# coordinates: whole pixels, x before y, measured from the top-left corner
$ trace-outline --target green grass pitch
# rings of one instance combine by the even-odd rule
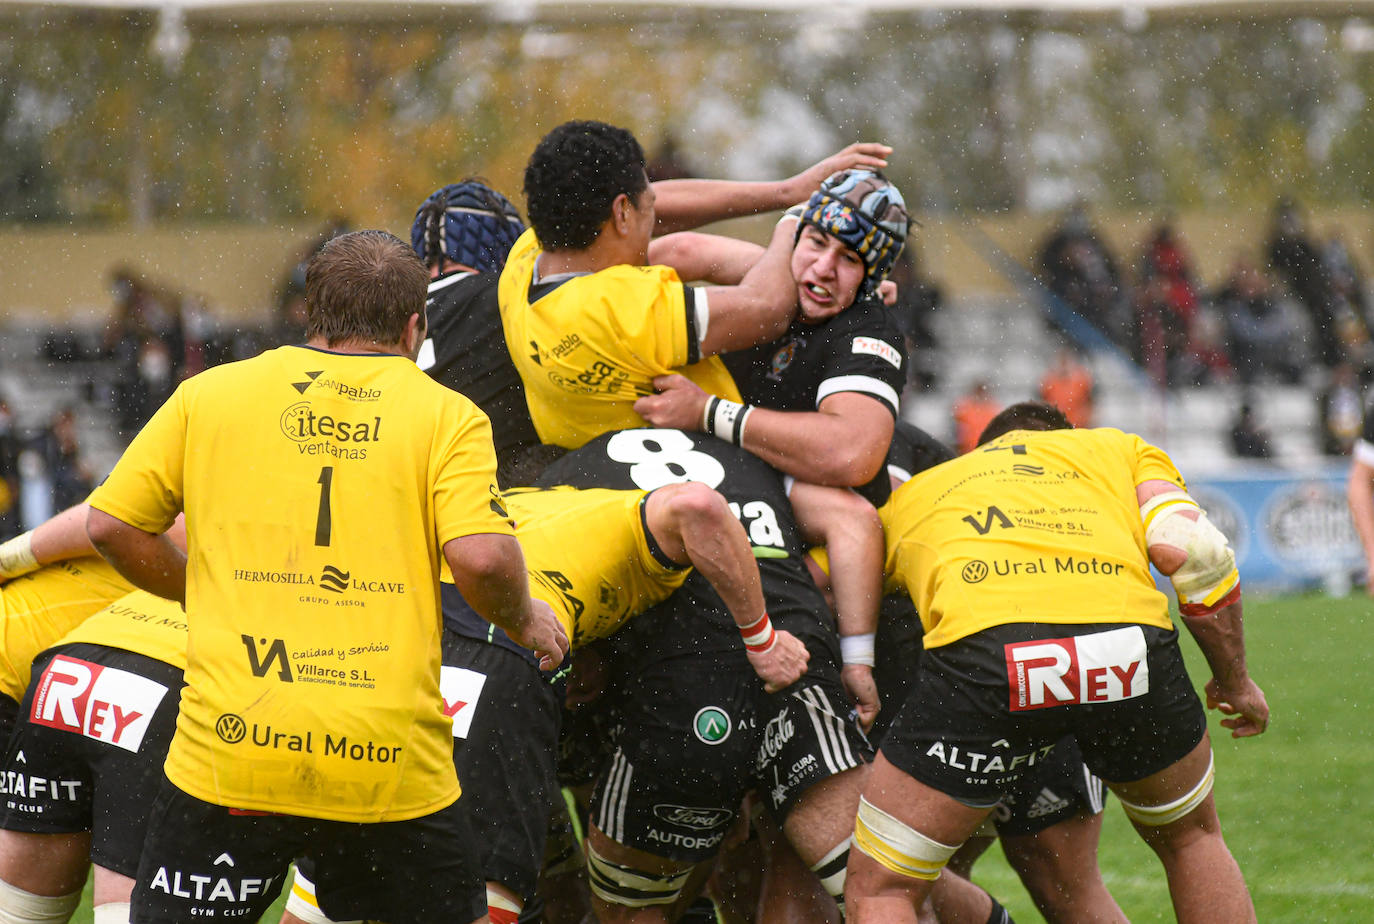
[[[1272,713],[1271,729],[1259,738],[1233,741],[1212,712],[1210,726],[1216,753],[1217,801],[1224,832],[1254,896],[1260,921],[1313,923],[1370,919],[1374,893],[1374,842],[1369,795],[1360,782],[1374,765],[1374,739],[1364,726],[1374,718],[1374,700],[1368,684],[1374,679],[1374,600],[1358,591],[1342,600],[1310,595],[1246,600],[1246,634],[1251,674],[1265,691]],[[1174,920],[1161,867],[1151,851],[1139,841],[1114,799],[1109,799],[1100,856],[1105,881],[1134,924]],[[1020,924],[1042,921],[995,846],[975,867],[974,878],[1002,901]],[[1194,643],[1185,636],[1181,641],[1197,688],[1210,676]],[[72,921],[89,924],[91,913],[88,898]],[[264,920],[276,922],[276,910]]]

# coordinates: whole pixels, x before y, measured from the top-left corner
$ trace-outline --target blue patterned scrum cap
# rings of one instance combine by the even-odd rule
[[[801,224],[809,224],[836,238],[861,256],[866,266],[866,274],[860,290],[862,295],[872,295],[888,274],[903,248],[911,222],[901,192],[878,171],[856,168],[833,173],[810,198],[801,216]]]
[[[526,227],[514,205],[500,193],[476,180],[466,180],[435,191],[418,209],[411,230],[412,247],[421,260],[432,266],[437,262],[440,249],[446,261],[466,265],[480,272],[499,272],[504,266],[508,251]],[[434,227],[441,210],[443,217],[442,226]]]

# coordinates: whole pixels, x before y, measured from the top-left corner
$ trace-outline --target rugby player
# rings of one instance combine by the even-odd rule
[[[504,487],[530,484],[545,464],[562,453],[562,449],[541,444],[529,415],[524,387],[512,362],[503,333],[497,301],[497,281],[511,247],[526,227],[518,212],[505,196],[478,179],[467,179],[435,191],[418,209],[411,230],[412,247],[431,272],[427,303],[428,332],[416,363],[440,383],[465,395],[482,409],[491,422],[498,463],[498,483]]]
[[[1354,443],[1347,484],[1347,497],[1350,513],[1366,558],[1366,592],[1374,596],[1374,412],[1366,406],[1361,435]]]
[[[532,596],[548,603],[561,621],[574,649],[610,635],[636,614],[665,599],[695,570],[718,593],[746,641],[740,646],[767,690],[782,690],[803,676],[809,655],[801,640],[782,630],[749,644],[750,626],[768,621],[749,538],[722,496],[699,482],[689,482],[648,490],[521,489],[504,495],[526,557]],[[445,630],[442,685],[445,702],[454,717],[454,760],[464,787],[463,804],[482,850],[480,867],[487,880],[489,917],[498,924],[514,921],[533,894],[543,860],[548,805],[557,792],[555,776],[564,675],[542,675],[528,653],[474,614],[452,585],[443,585]],[[297,873],[284,921],[327,922],[312,901],[309,873]],[[596,536],[595,543],[571,543],[578,536]]]
[[[738,404],[719,391],[713,395],[682,375],[660,376],[652,382],[659,393],[637,400],[634,408],[652,425],[707,432],[743,447],[798,481],[789,495],[808,541],[829,548],[836,577],[834,593],[845,655],[845,683],[866,726],[874,720],[880,704],[871,678],[880,584],[881,533],[858,527],[876,514],[854,496],[825,491],[817,486],[857,487],[874,505],[884,502],[890,489],[884,468],[905,380],[905,341],[879,297],[879,289],[904,247],[910,223],[901,192],[875,169],[851,168],[827,177],[799,210],[800,221],[790,262],[798,315],[780,338],[724,356],[725,364],[743,399]],[[699,235],[675,235],[663,243],[677,261],[740,270],[761,255],[755,244]]]
[[[914,478],[892,494],[889,570],[906,587],[923,621],[926,655],[910,696],[882,744],[858,811],[846,893],[856,921],[911,921],[946,863],[1020,776],[1049,756],[1064,733],[1074,734],[1086,763],[1117,795],[1140,834],[1162,859],[1179,921],[1256,919],[1243,879],[1222,838],[1211,791],[1213,776],[1205,713],[1188,680],[1166,604],[1149,575],[1151,562],[1174,581],[1183,620],[1202,649],[1214,676],[1207,685],[1208,705],[1230,716],[1221,723],[1237,738],[1263,733],[1270,715],[1263,694],[1245,671],[1239,580],[1228,544],[1188,495],[1182,478],[1162,451],[1121,430],[1060,430],[1063,415],[1037,401],[1008,407],[988,426],[982,448]]]
[[[5,804],[0,826],[0,876],[7,884],[22,876],[38,884],[23,903],[7,886],[0,920],[29,922],[66,921],[79,898],[89,864],[94,864],[93,901],[96,924],[129,922],[129,900],[146,831],[147,811],[162,784],[162,766],[175,726],[186,658],[186,615],[179,604],[135,590],[92,615],[34,660],[34,678],[23,698],[18,725],[4,753]],[[58,907],[49,894],[64,894],[68,904]]]
[[[678,370],[711,393],[738,401],[739,393],[717,354],[769,340],[785,331],[795,308],[788,262],[794,235],[791,221],[778,226],[764,254],[735,285],[688,288],[674,268],[650,264],[650,241],[655,233],[684,230],[707,221],[787,207],[806,196],[822,178],[843,167],[882,164],[890,149],[882,145],[856,144],[786,182],[764,184],[693,180],[648,183],[643,150],[630,132],[600,122],[568,122],[543,137],[526,166],[524,185],[531,227],[510,252],[498,291],[506,340],[525,387],[531,417],[542,441],[573,449],[601,433],[643,425],[632,403],[652,391],[652,378]]]
[[[838,899],[863,766],[871,755],[840,680],[840,651],[833,619],[802,563],[802,544],[780,474],[748,452],[704,434],[642,429],[606,434],[551,465],[542,479],[581,487],[646,488],[692,479],[714,487],[732,504],[756,550],[768,617],[756,632],[787,630],[805,642],[811,655],[803,681],[775,694],[763,690],[740,649],[735,620],[709,585],[692,575],[672,597],[629,622],[615,637],[618,670],[624,675],[614,756],[597,781],[586,848],[596,914],[602,922],[671,920],[700,887],[747,791],[755,789],[803,860]]]
[[[548,607],[531,603],[522,555],[497,491],[490,425],[471,401],[429,380],[413,363],[425,336],[426,270],[406,245],[385,232],[362,230],[332,239],[313,257],[307,270],[308,342],[207,371],[185,382],[143,429],[90,501],[89,532],[98,549],[135,585],[187,605],[189,629],[186,685],[133,894],[134,922],[255,917],[272,901],[293,856],[314,858],[320,906],[334,917],[402,921],[475,920],[486,916],[486,901],[453,770],[451,727],[440,697],[439,566],[444,561],[472,607],[555,668],[566,650],[567,637]],[[158,535],[184,507],[190,548],[185,556]]]

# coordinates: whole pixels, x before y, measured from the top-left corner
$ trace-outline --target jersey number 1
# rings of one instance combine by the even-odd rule
[[[318,481],[320,488],[319,506],[315,534],[315,546],[329,546],[331,540],[332,522],[331,515],[330,494],[334,468],[330,466],[323,466]]]

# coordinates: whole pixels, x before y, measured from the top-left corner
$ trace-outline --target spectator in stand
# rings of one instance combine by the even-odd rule
[[[1130,307],[1122,278],[1110,253],[1089,223],[1085,204],[1080,201],[1071,207],[1042,247],[1038,261],[1042,277],[1048,288],[1071,309],[1120,346],[1129,348]]]
[[[51,484],[53,509],[61,510],[83,502],[94,487],[94,479],[83,457],[78,436],[75,411],[70,407],[62,407],[53,417],[48,427],[37,439],[35,448],[41,456]]]
[[[1313,325],[1317,359],[1328,369],[1334,367],[1342,358],[1342,326],[1348,328],[1353,324],[1364,327],[1363,319],[1355,319],[1339,313],[1336,289],[1321,249],[1308,235],[1303,217],[1295,204],[1287,200],[1280,200],[1274,212],[1274,222],[1268,252],[1271,268],[1306,310]],[[1352,334],[1348,329],[1345,335],[1348,340]]]
[[[1332,456],[1350,456],[1355,442],[1360,437],[1363,420],[1361,395],[1358,377],[1354,366],[1349,363],[1341,363],[1333,370],[1330,383],[1321,393],[1318,400],[1319,404],[1320,438],[1322,453]]]
[[[116,387],[116,401],[120,415],[120,424],[127,438],[138,430],[160,403],[156,395],[166,396],[183,375],[199,371],[201,364],[201,343],[188,335],[186,318],[189,299],[167,287],[154,284],[124,265],[112,271],[112,290],[115,300],[115,313],[103,336],[102,351],[116,360],[121,368],[120,380]]]
[[[645,170],[650,182],[665,180],[690,179],[699,175],[682,155],[677,138],[671,132],[664,135],[657,152],[646,166]]]
[[[1323,247],[1323,257],[1332,287],[1333,298],[1339,310],[1343,309],[1362,321],[1367,328],[1370,319],[1368,301],[1363,275],[1353,258],[1341,230],[1335,228],[1329,235]]]
[[[1052,366],[1045,372],[1040,384],[1040,393],[1043,400],[1062,411],[1074,427],[1080,429],[1092,427],[1094,405],[1095,381],[1092,372],[1081,360],[1073,348],[1066,346],[1059,350]]]
[[[943,294],[939,288],[922,276],[914,244],[909,241],[893,268],[889,277],[896,287],[896,302],[891,307],[895,320],[904,337],[908,354],[908,385],[927,391],[935,386],[938,376],[938,341],[933,326],[934,315],[943,302]]]
[[[1245,385],[1276,379],[1287,384],[1295,384],[1301,380],[1303,355],[1297,347],[1300,337],[1297,327],[1285,314],[1272,284],[1266,275],[1247,258],[1242,257],[1235,260],[1228,280],[1213,298],[1224,319],[1228,344],[1240,381]]]
[[[979,437],[988,423],[1001,411],[1002,405],[993,397],[990,384],[986,379],[978,379],[973,382],[968,391],[955,402],[952,411],[957,448],[960,453],[971,451],[977,444]]]
[[[1250,398],[1248,396],[1243,399],[1231,429],[1231,437],[1233,452],[1238,457],[1259,459],[1270,458],[1273,454],[1271,440],[1269,434],[1259,423],[1254,413]]]
[[[1136,328],[1138,332],[1138,358],[1160,385],[1197,384],[1231,377],[1231,366],[1217,335],[1218,321],[1200,301],[1191,263],[1170,221],[1165,219],[1147,241],[1140,263],[1140,285],[1136,297]]]
[[[342,216],[336,216],[327,223],[323,231],[308,242],[298,254],[297,260],[290,268],[278,286],[270,346],[304,343],[307,318],[306,295],[306,272],[309,262],[326,242],[352,229],[350,222]]]

